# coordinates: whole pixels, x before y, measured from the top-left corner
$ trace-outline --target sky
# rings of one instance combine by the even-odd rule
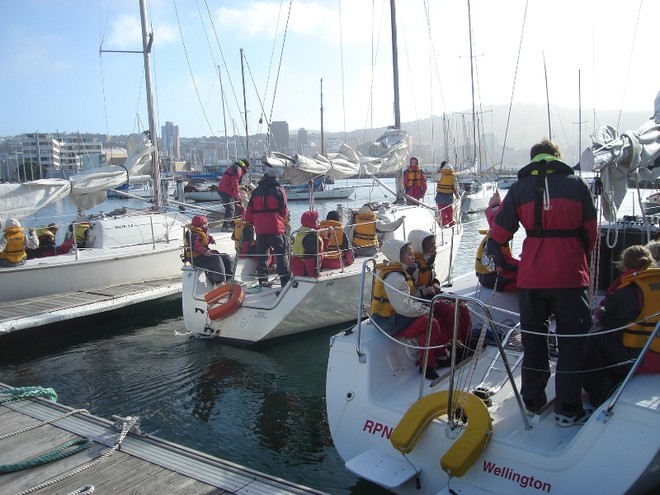
[[[249,133],[266,132],[268,122],[286,120],[291,129],[320,130],[322,94],[324,131],[333,133],[394,124],[389,0],[301,0],[283,1],[229,0],[146,0],[149,29],[155,33],[151,58],[157,125],[170,121],[178,125],[182,137],[245,135],[245,108]],[[408,122],[445,113],[472,112],[472,81],[476,108],[516,102],[590,109],[652,112],[654,99],[660,88],[660,72],[657,68],[657,21],[660,17],[660,0],[472,0],[458,0],[396,0],[401,121]],[[89,132],[127,134],[148,129],[143,60],[142,54],[111,51],[142,51],[138,0],[25,0],[0,2],[0,137],[32,132]],[[471,78],[469,18],[471,24],[473,61]]]

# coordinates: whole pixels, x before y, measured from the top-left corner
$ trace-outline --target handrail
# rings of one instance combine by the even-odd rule
[[[358,355],[360,363],[366,363],[366,356],[361,350],[361,334],[363,315],[364,289],[366,278],[367,267],[369,263],[373,264],[372,273],[375,274],[376,259],[372,257],[365,260],[362,265],[361,274],[361,281],[360,286],[361,288],[359,296],[357,323],[357,338],[356,351]]]
[[[659,319],[637,358],[620,386],[615,393],[607,407],[602,412],[598,419],[607,422],[612,415],[613,409],[620,397],[622,393],[638,369],[654,340],[660,331],[660,321]]]

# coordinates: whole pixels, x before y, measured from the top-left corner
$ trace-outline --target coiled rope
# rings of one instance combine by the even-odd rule
[[[7,395],[10,397],[0,397],[0,404],[24,399],[40,397],[45,398],[53,402],[57,402],[57,393],[51,388],[46,388],[38,386],[33,386],[29,387],[24,387],[2,390],[0,390],[0,395]]]

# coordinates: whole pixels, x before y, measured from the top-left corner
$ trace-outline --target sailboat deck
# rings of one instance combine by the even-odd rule
[[[0,404],[0,466],[4,468],[10,464],[23,464],[27,460],[41,456],[69,441],[87,438],[93,442],[92,446],[73,455],[38,466],[2,474],[2,493],[69,493],[90,485],[104,493],[161,493],[266,495],[271,494],[324,494],[319,491],[264,474],[137,431],[131,431],[121,442],[120,448],[113,451],[113,446],[121,437],[121,429],[110,421],[79,411],[66,417],[61,417],[74,411],[65,406],[42,399],[29,399]],[[54,478],[60,481],[45,485]],[[42,484],[47,486],[33,490]],[[1,384],[1,388],[11,388]],[[17,435],[8,435],[20,431]]]
[[[141,282],[94,288],[12,301],[3,303],[0,309],[0,336],[21,330],[68,320],[101,312],[107,311],[180,293],[182,285],[180,276],[162,279],[146,280]]]

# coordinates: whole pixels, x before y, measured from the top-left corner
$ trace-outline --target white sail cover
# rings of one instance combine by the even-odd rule
[[[654,114],[649,121],[636,130],[632,131],[627,131],[619,135],[612,126],[603,126],[592,134],[593,171],[601,173],[603,185],[602,201],[604,208],[604,217],[611,222],[616,221],[616,214],[627,192],[629,179],[634,181],[657,179],[660,175],[660,91],[655,99]]]
[[[337,153],[330,153],[327,158],[322,155],[317,154],[312,157],[297,154],[290,156],[277,152],[273,152],[262,157],[262,164],[284,169],[286,178],[290,179],[293,186],[305,184],[317,177],[328,176],[334,179],[348,178],[359,174],[366,175],[376,175],[396,172],[405,166],[408,154],[407,147],[407,132],[396,129],[389,129],[370,147],[369,155],[365,156],[355,151],[344,143]]]
[[[0,184],[0,216],[5,220],[9,218],[14,218],[20,221],[25,217],[30,215],[43,208],[55,201],[68,195],[71,189],[71,186],[68,180],[60,179],[41,179],[22,183],[7,183]]]
[[[33,214],[51,203],[68,195],[72,202],[82,211],[89,209],[104,202],[107,197],[107,191],[135,179],[142,179],[145,173],[150,173],[151,155],[154,149],[145,134],[132,134],[127,139],[127,149],[128,155],[123,166],[105,166],[76,174],[67,179],[43,179],[21,183],[0,184],[0,216],[4,218],[15,218],[19,220]]]

